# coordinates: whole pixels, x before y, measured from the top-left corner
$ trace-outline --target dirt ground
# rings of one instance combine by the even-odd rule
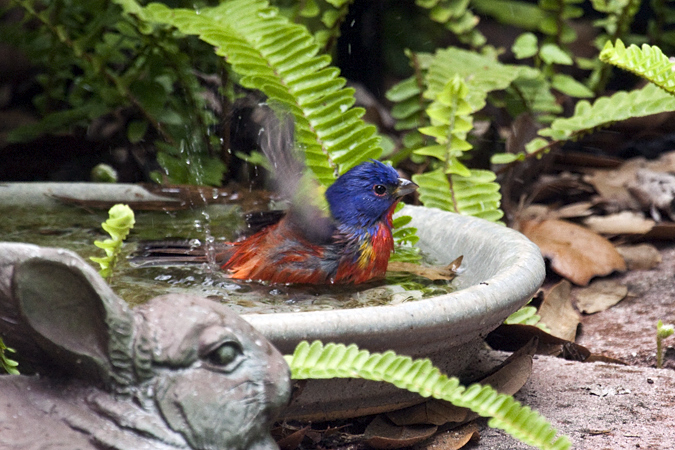
[[[675,323],[675,244],[660,245],[663,262],[653,270],[631,271],[613,276],[628,287],[629,295],[622,302],[603,312],[583,317],[578,342],[595,353],[619,359],[629,364],[624,366],[601,363],[582,363],[541,356],[536,357],[531,378],[516,396],[521,402],[539,411],[552,422],[557,429],[571,437],[575,449],[601,450],[630,449],[675,449],[675,335],[664,341],[666,351],[663,369],[655,369],[655,328],[659,318],[665,323]],[[482,450],[488,449],[499,450],[529,448],[498,431],[483,426],[479,439],[464,448]],[[429,449],[442,448],[443,435],[439,435],[424,446]]]

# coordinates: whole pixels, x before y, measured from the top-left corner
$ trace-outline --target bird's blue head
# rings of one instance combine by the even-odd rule
[[[371,160],[354,167],[339,177],[326,191],[326,199],[329,205],[333,218],[340,224],[355,227],[369,227],[374,225],[384,217],[401,197],[414,191],[417,187],[415,183],[398,177],[395,169],[376,160]]]

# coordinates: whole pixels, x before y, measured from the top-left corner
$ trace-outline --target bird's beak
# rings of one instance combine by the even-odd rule
[[[418,187],[418,185],[412,181],[401,178],[399,178],[397,187],[394,192],[395,197],[402,197],[415,191]]]

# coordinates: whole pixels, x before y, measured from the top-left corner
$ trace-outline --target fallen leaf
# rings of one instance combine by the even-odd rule
[[[559,220],[545,220],[540,222],[526,221],[521,223],[521,232],[533,242],[538,245],[543,255],[551,260],[551,269],[557,273],[578,285],[587,285],[591,278],[608,274],[614,271],[625,271],[626,267],[624,260],[607,239],[588,229],[570,222]]]
[[[535,220],[558,219],[584,217],[591,215],[592,211],[593,203],[589,202],[578,202],[555,209],[552,209],[546,205],[538,204],[531,204],[524,207],[517,214],[519,221]]]
[[[310,428],[308,425],[284,437],[277,441],[277,444],[280,450],[293,450],[297,448],[300,444]]]
[[[440,433],[433,437],[431,441],[422,445],[415,447],[415,450],[426,450],[430,449],[451,450],[457,450],[462,448],[471,441],[479,440],[479,425],[474,421],[473,421],[443,433]]]
[[[668,241],[675,239],[675,223],[669,222],[662,222],[656,224],[652,230],[643,237],[646,239],[669,240]]]
[[[500,393],[509,395],[513,395],[518,392],[527,381],[531,375],[533,362],[533,357],[538,347],[538,338],[533,338],[506,359],[490,374],[480,380],[479,383],[485,385],[489,385]]]
[[[559,208],[551,212],[551,218],[556,218],[560,219],[569,218],[584,217],[588,216],[592,214],[593,202],[577,202]]]
[[[399,426],[424,424],[439,425],[454,422],[458,423],[466,420],[467,414],[470,411],[465,408],[458,407],[448,402],[434,399],[431,399],[423,403],[387,413],[386,416],[395,424]]]
[[[640,210],[640,205],[628,190],[627,186],[635,181],[636,171],[644,166],[647,161],[643,158],[635,158],[625,162],[621,167],[613,170],[600,169],[584,176],[583,180],[593,186],[604,202],[612,204],[621,209]]]
[[[661,255],[657,248],[650,244],[639,244],[637,245],[631,245],[617,246],[616,249],[626,262],[628,269],[633,270],[649,270],[661,263],[662,259]]]
[[[434,435],[439,427],[431,425],[401,426],[397,426],[380,414],[368,425],[363,435],[364,443],[376,449],[396,449],[411,446],[429,438]]]
[[[541,320],[549,329],[549,333],[554,336],[570,341],[575,341],[577,328],[580,321],[579,315],[572,305],[570,293],[571,293],[571,285],[567,280],[562,280],[545,293],[544,298],[538,310]]]
[[[627,287],[620,284],[614,280],[596,280],[587,287],[575,289],[573,294],[577,301],[577,307],[582,312],[590,314],[603,311],[613,306],[625,298],[628,291]]]
[[[424,266],[412,263],[394,261],[389,263],[387,270],[390,272],[405,272],[414,274],[428,279],[433,281],[438,280],[445,280],[449,281],[455,278],[464,256],[460,256],[446,266]]]
[[[591,352],[586,348],[573,342],[562,339],[545,332],[539,328],[534,326],[518,324],[508,325],[502,324],[495,330],[486,336],[486,341],[494,350],[510,351],[514,351],[522,347],[535,337],[538,339],[536,353],[545,355],[560,356],[568,360],[579,361],[584,361],[591,356]]]
[[[654,221],[643,217],[641,213],[630,211],[624,211],[617,213],[604,216],[595,216],[589,217],[584,220],[584,224],[594,231],[598,233],[610,235],[627,234],[631,234],[642,235],[648,233],[655,225]]]

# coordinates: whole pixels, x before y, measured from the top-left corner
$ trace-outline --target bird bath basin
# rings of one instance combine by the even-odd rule
[[[537,247],[516,231],[478,219],[422,207],[406,206],[401,213],[412,216],[411,225],[418,229],[419,247],[434,263],[447,264],[463,254],[462,274],[453,281],[454,292],[397,304],[356,308],[258,314],[243,314],[244,318],[273,342],[282,353],[291,353],[299,341],[320,339],[324,342],[354,343],[373,352],[391,350],[417,358],[428,357],[448,374],[459,375],[469,364],[483,344],[483,337],[503,322],[506,317],[527,302],[539,287],[544,277],[544,262]],[[284,413],[284,417],[317,420],[343,418],[378,412],[418,403],[421,399],[418,395],[400,391],[392,386],[363,380],[310,380]],[[50,195],[116,202],[127,202],[158,199],[138,186],[118,185],[35,183],[0,183],[0,208],[15,205],[55,208],[57,203]],[[162,294],[154,290],[153,295]]]

